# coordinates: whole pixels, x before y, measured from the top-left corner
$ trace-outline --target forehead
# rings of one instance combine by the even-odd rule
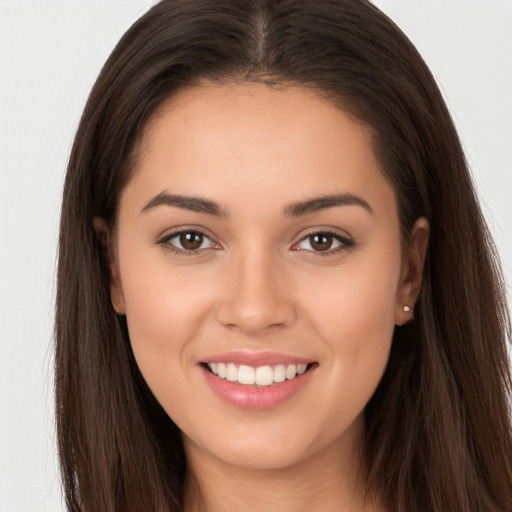
[[[141,195],[147,196],[169,190],[173,193],[215,196],[216,201],[229,203],[231,197],[246,195],[248,200],[258,196],[277,201],[296,200],[304,196],[351,192],[369,195],[388,195],[384,199],[394,204],[394,193],[382,173],[372,147],[372,136],[370,128],[313,91],[300,87],[287,87],[274,88],[264,84],[209,84],[183,90],[166,101],[148,123],[143,134],[138,161],[133,179]]]

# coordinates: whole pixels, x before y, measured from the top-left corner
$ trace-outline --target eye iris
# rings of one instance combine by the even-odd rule
[[[182,233],[180,236],[180,243],[184,249],[189,250],[194,250],[200,248],[202,244],[203,240],[203,235],[199,233],[191,232],[186,233]]]
[[[310,236],[310,243],[312,248],[318,251],[325,251],[331,248],[333,243],[333,238],[331,235],[320,233]]]

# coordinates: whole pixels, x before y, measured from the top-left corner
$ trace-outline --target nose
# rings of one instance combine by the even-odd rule
[[[250,336],[260,335],[292,324],[296,316],[290,285],[282,268],[266,254],[253,254],[246,257],[241,257],[229,263],[230,268],[223,286],[223,297],[219,305],[217,312],[218,321],[225,326],[242,332]]]

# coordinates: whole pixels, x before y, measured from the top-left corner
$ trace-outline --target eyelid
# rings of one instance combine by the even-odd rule
[[[355,240],[345,231],[337,228],[320,226],[318,227],[310,228],[300,234],[298,240],[292,245],[291,249],[295,251],[300,251],[322,256],[326,256],[345,251],[351,249],[355,244]],[[161,235],[156,239],[156,243],[180,255],[184,255],[188,256],[197,255],[208,249],[218,249],[223,248],[205,228],[198,226],[180,226],[171,229],[170,233],[167,229],[167,234]],[[304,249],[298,248],[298,245],[310,236],[321,234],[332,236],[339,244],[335,248],[322,251],[316,251],[312,249]],[[196,233],[201,235],[210,241],[210,246],[196,249],[183,249],[171,243],[170,240],[179,236],[184,233]]]
[[[318,227],[313,228],[309,228],[306,232],[301,234],[299,240],[292,245],[292,250],[306,252],[322,256],[327,256],[351,249],[355,244],[355,242],[351,236],[345,231],[335,228],[330,227],[326,228]],[[341,244],[334,248],[323,251],[318,251],[307,249],[302,249],[298,248],[298,245],[305,240],[310,237],[318,234],[322,234],[331,236]]]
[[[156,238],[156,243],[177,254],[189,256],[197,255],[208,249],[219,249],[220,245],[211,235],[207,233],[205,229],[197,226],[182,226],[171,229],[171,231]],[[195,249],[196,250],[189,250],[181,248],[169,242],[171,240],[185,233],[195,233],[200,235],[209,240],[212,244],[208,247]]]
[[[181,225],[170,226],[160,232],[155,238],[155,242],[158,243],[183,233],[189,233],[191,232],[198,233],[212,240],[213,240],[217,237],[209,230],[201,225],[193,224],[183,224]]]

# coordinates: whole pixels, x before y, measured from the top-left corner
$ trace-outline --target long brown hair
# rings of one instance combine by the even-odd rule
[[[429,220],[431,231],[422,289],[412,325],[396,328],[387,371],[366,409],[366,434],[363,451],[369,493],[378,493],[390,512],[455,511],[502,512],[512,510],[512,442],[509,404],[511,384],[507,355],[511,329],[498,260],[477,201],[460,143],[449,114],[431,73],[409,40],[387,17],[366,0],[164,0],[152,8],[128,30],[106,63],[89,97],[73,146],[64,187],[59,252],[56,321],[56,408],[60,459],[67,506],[70,511],[105,512],[180,511],[186,463],[179,430],[155,400],[144,381],[133,358],[124,317],[115,314],[110,301],[108,268],[102,243],[94,232],[93,219],[99,215],[113,228],[120,193],[132,173],[143,126],[163,101],[176,91],[202,81],[257,81],[310,87],[372,127],[376,156],[396,192],[404,244],[416,219],[423,215]]]

